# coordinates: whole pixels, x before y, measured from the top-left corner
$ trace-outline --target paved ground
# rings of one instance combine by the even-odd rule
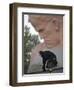
[[[54,68],[43,72],[44,71],[38,71],[38,67],[35,67],[35,70],[38,72],[33,71],[35,72],[25,73],[26,74],[37,74],[41,73],[39,74],[44,73],[63,73],[63,68],[62,67],[58,68]]]

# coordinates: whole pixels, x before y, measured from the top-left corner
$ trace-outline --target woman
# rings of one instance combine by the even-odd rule
[[[37,45],[32,51],[32,53],[29,67],[28,72],[29,73],[38,73],[43,71],[42,67],[43,65],[42,58],[39,53],[41,51],[50,51],[52,52],[56,55],[57,59],[57,63],[58,61],[57,66],[56,68],[60,68],[63,67],[63,16],[61,15],[30,15],[29,18],[29,20],[39,34],[42,39],[44,39],[44,42]],[[58,70],[54,69],[53,73],[54,72],[58,73],[63,72],[63,68],[62,70]]]

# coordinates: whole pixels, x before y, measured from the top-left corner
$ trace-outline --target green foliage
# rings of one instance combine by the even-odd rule
[[[38,35],[31,35],[30,31],[29,33],[30,28],[27,26],[25,26],[24,39],[24,73],[27,73],[28,67],[30,62],[31,54],[32,49],[38,44],[40,43],[39,38],[38,40]]]

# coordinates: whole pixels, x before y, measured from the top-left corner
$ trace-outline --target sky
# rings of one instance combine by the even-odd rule
[[[41,39],[38,32],[37,32],[33,26],[29,21],[29,19],[28,15],[24,15],[24,27],[27,25],[30,29],[31,36],[32,35],[38,35],[38,37],[41,43],[45,42],[44,41],[44,39]]]

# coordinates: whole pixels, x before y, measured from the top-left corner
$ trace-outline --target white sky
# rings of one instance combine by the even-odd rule
[[[39,34],[35,29],[30,22],[28,22],[29,17],[27,16],[29,15],[24,15],[24,28],[27,24],[28,27],[30,27],[30,31],[31,35],[38,35],[39,39],[41,43],[45,41],[44,40],[40,38]]]

